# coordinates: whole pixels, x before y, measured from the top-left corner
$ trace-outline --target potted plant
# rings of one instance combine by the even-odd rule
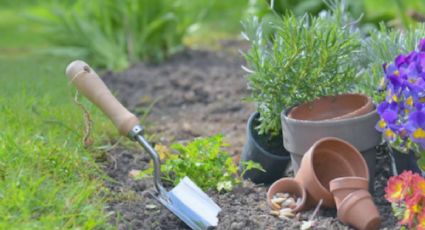
[[[360,52],[359,60],[362,60],[364,68],[363,75],[360,79],[359,84],[356,85],[359,91],[363,92],[373,97],[374,101],[379,103],[385,100],[386,96],[383,89],[385,81],[384,80],[382,68],[382,63],[389,63],[393,61],[392,59],[402,53],[407,53],[412,50],[414,50],[421,38],[425,37],[425,24],[419,25],[413,27],[407,28],[403,31],[395,29],[389,29],[382,23],[380,30],[373,31],[368,38],[362,40],[362,52]],[[415,172],[421,172],[416,162],[418,158],[413,151],[405,148],[401,148],[387,142],[392,164],[392,171],[395,176],[406,170],[411,170]]]
[[[425,67],[425,39],[421,39],[417,49],[407,54],[398,55],[393,62],[383,65],[384,74],[383,85],[386,94],[385,99],[378,105],[378,112],[381,118],[376,126],[377,130],[381,131],[385,139],[393,148],[409,154],[407,160],[411,162],[404,166],[412,167],[409,169],[418,172],[425,169]],[[405,170],[410,168],[404,168],[398,167],[399,170]],[[393,153],[394,157],[402,153]]]
[[[262,170],[255,168],[245,171],[243,178],[248,179],[256,183],[272,183],[282,177],[290,160],[289,153],[283,148],[282,137],[280,132],[269,134],[263,133],[256,129],[260,123],[260,114],[256,112],[250,116],[247,124],[246,133],[246,140],[240,160],[240,168],[243,169],[243,162],[248,161],[253,161],[261,165],[264,170]]]
[[[380,135],[374,128],[374,124],[379,119],[371,98],[365,95],[357,94],[346,94],[355,89],[354,83],[359,75],[360,66],[357,57],[360,50],[360,36],[348,18],[341,18],[343,8],[338,6],[330,13],[318,19],[319,23],[316,29],[314,21],[306,23],[309,25],[303,27],[309,34],[313,34],[315,43],[315,50],[309,49],[302,37],[292,36],[299,49],[302,59],[298,58],[295,63],[286,70],[294,73],[293,78],[297,79],[297,73],[307,73],[308,77],[304,84],[312,84],[308,92],[314,96],[304,100],[283,109],[281,116],[282,128],[285,148],[291,153],[292,164],[295,172],[297,171],[303,155],[315,141],[328,136],[340,138],[352,144],[360,151],[367,162],[370,174],[370,188],[373,189],[376,160],[376,147],[381,141]],[[322,34],[329,35],[332,39],[322,39]],[[315,61],[315,65],[311,65],[310,55]],[[289,79],[286,84],[291,84]],[[308,62],[303,62],[304,58]]]
[[[256,18],[244,23],[244,36],[251,44],[251,48],[245,56],[249,67],[245,68],[249,73],[248,79],[251,92],[250,100],[256,102],[259,115],[258,131],[263,134],[275,134],[282,131],[285,147],[291,154],[293,166],[297,168],[300,158],[294,156],[305,153],[313,143],[324,136],[316,136],[306,140],[304,135],[299,140],[305,142],[301,149],[292,149],[288,148],[286,137],[293,136],[281,120],[281,111],[287,111],[294,106],[311,101],[321,96],[332,96],[352,91],[358,70],[358,66],[354,60],[360,47],[359,33],[351,27],[343,13],[344,9],[340,5],[332,6],[331,12],[322,13],[319,17],[312,17],[308,15],[298,18],[289,13],[281,17],[267,17],[260,20]],[[375,147],[379,135],[373,127],[377,119],[377,114],[371,114],[367,111],[367,125],[377,137],[373,141],[373,145],[369,144],[360,150],[373,150],[370,146]],[[374,150],[369,164],[374,168]],[[370,170],[372,176],[374,170]],[[282,116],[287,116],[284,112]]]

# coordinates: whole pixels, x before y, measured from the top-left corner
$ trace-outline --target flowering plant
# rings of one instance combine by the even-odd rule
[[[413,151],[420,156],[418,163],[419,167],[425,170],[425,38],[419,41],[418,50],[413,51],[405,55],[403,54],[397,56],[393,63],[387,64],[383,64],[383,69],[385,73],[383,80],[383,86],[386,87],[386,95],[385,100],[378,105],[378,113],[381,118],[375,127],[383,133],[384,138],[391,143],[392,146],[399,149],[403,152]]]
[[[417,230],[425,230],[425,179],[418,174],[410,171],[405,171],[401,174],[390,178],[387,183],[387,187],[385,189],[385,198],[391,203],[396,217],[400,220],[400,224],[409,228],[409,229],[414,228]]]

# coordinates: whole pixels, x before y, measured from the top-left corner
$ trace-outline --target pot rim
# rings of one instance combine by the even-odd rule
[[[370,177],[367,163],[363,157],[355,147],[354,147],[349,143],[344,140],[334,137],[325,137],[315,142],[311,148],[307,151],[312,151],[310,159],[310,165],[313,166],[314,157],[313,153],[317,146],[327,141],[337,141],[341,142],[348,147],[354,151],[356,155],[365,167],[366,169],[366,178],[369,182]],[[322,184],[316,175],[314,168],[313,167],[313,171],[314,173],[312,175],[316,181],[320,182],[316,184],[318,184],[318,185],[322,190],[330,192],[326,187],[322,185]]]
[[[367,178],[356,176],[350,176],[346,177],[342,177],[336,178],[330,181],[330,185],[329,185],[331,193],[332,192],[342,189],[368,189],[369,184],[369,180]],[[353,183],[353,182],[357,184],[354,186],[347,186],[347,183]],[[361,183],[360,186],[359,185],[358,187],[359,183]]]
[[[300,120],[288,117],[288,114],[290,110],[296,106],[297,105],[293,106],[288,109],[283,109],[281,113],[281,118],[285,120],[286,122],[290,123],[307,124],[310,126],[321,126],[330,124],[334,124],[338,125],[342,123],[353,123],[369,119],[374,116],[377,115],[376,105],[373,106],[373,110],[365,114],[358,116],[350,118],[336,119],[318,120],[314,121],[308,120]]]
[[[287,116],[291,110],[299,106],[301,106],[311,104],[317,104],[317,102],[326,99],[335,99],[338,97],[342,98],[345,97],[355,97],[360,98],[364,100],[364,103],[359,107],[355,109],[348,113],[324,120],[336,120],[345,119],[350,118],[350,114],[351,115],[368,107],[369,107],[371,103],[373,106],[373,102],[371,97],[365,94],[361,93],[340,93],[342,94],[332,95],[324,95],[316,98],[310,101],[304,102],[304,103],[293,106],[292,106],[289,111],[288,109]],[[299,119],[291,118],[297,120]],[[357,117],[359,116],[355,116],[353,117]]]
[[[272,187],[276,186],[281,183],[291,183],[296,186],[297,190],[299,190],[301,193],[301,203],[297,205],[294,209],[291,209],[295,212],[298,212],[302,210],[304,207],[306,203],[307,198],[307,194],[306,190],[299,181],[295,180],[295,178],[284,177],[274,182],[269,188],[267,192],[267,201],[271,209],[273,209],[274,208],[270,205],[272,196],[278,192],[286,192],[284,191],[278,191],[275,193],[271,194],[270,191]]]
[[[260,113],[258,111],[254,111],[250,116],[247,123],[247,126],[246,126],[248,134],[253,141],[253,143],[255,146],[255,147],[259,149],[263,155],[265,155],[270,158],[272,158],[278,160],[290,160],[290,153],[284,147],[282,143],[282,146],[288,154],[284,156],[285,155],[281,155],[271,154],[267,151],[260,145],[258,143],[251,133],[251,128],[252,127],[250,127],[257,115],[259,116]],[[255,130],[255,128],[252,129],[253,130]]]

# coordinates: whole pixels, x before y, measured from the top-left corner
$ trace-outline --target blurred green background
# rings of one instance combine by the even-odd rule
[[[132,64],[141,60],[159,62],[168,56],[180,50],[186,45],[192,46],[197,45],[210,46],[216,41],[222,39],[236,38],[240,32],[240,21],[249,16],[263,16],[271,13],[270,4],[277,13],[283,13],[291,11],[300,16],[306,13],[315,15],[327,7],[323,0],[235,0],[231,1],[221,0],[210,1],[206,0],[158,0],[153,2],[149,0],[94,0],[90,1],[78,0],[25,0],[21,1],[1,0],[0,15],[2,19],[0,23],[1,31],[0,45],[3,49],[15,47],[34,49],[35,47],[44,48],[44,52],[55,55],[82,57],[88,59],[93,65],[117,71],[123,70]],[[362,28],[374,28],[381,22],[385,22],[389,27],[404,28],[416,23],[425,21],[425,2],[418,0],[405,1],[401,0],[362,0],[357,1],[345,1],[349,12],[353,18],[359,19],[359,23]]]

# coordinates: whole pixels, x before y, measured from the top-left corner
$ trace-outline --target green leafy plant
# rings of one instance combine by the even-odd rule
[[[323,95],[333,95],[351,90],[358,70],[357,66],[353,61],[360,47],[359,33],[352,26],[345,15],[342,7],[335,2],[328,2],[333,11],[322,13],[318,18],[308,15],[298,18],[289,12],[285,15],[281,16],[263,17],[261,20],[255,17],[243,23],[244,31],[243,35],[251,44],[250,50],[244,55],[249,67],[245,68],[248,73],[248,86],[251,91],[251,96],[247,99],[256,103],[260,116],[260,124],[258,128],[260,134],[267,133],[273,135],[279,134],[281,128],[280,119],[281,111],[297,104],[302,103]]]
[[[176,185],[186,176],[193,180],[199,187],[205,190],[214,189],[218,191],[228,191],[232,190],[234,186],[240,183],[244,173],[249,170],[254,169],[264,170],[259,164],[251,161],[242,162],[242,172],[238,177],[238,168],[230,154],[222,149],[226,145],[223,141],[223,135],[215,135],[215,136],[203,138],[198,138],[187,144],[176,143],[170,146],[177,153],[174,153],[164,146],[160,145],[155,147],[160,156],[164,161],[161,166],[161,170],[163,174],[163,179]],[[152,174],[152,167],[141,173],[138,177],[142,178]]]
[[[153,2],[149,0],[95,0],[91,1],[77,0],[70,4],[58,3],[54,4],[49,11],[42,11],[37,14],[39,21],[43,23],[49,32],[49,37],[62,48],[68,48],[73,51],[79,51],[78,54],[84,54],[95,65],[115,70],[121,70],[127,68],[130,64],[143,59],[158,61],[182,48],[182,39],[189,29],[204,13],[206,7],[199,4],[196,10],[189,1],[181,0],[158,0]]]

